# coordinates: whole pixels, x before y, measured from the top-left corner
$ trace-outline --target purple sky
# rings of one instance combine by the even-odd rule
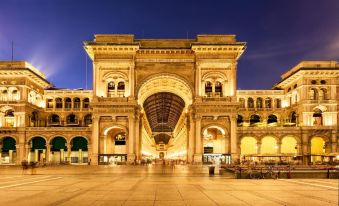
[[[247,49],[238,64],[238,89],[262,89],[269,88],[280,79],[280,75],[300,61],[305,60],[339,60],[339,0],[282,0],[278,1],[266,0],[219,0],[166,1],[152,0],[119,1],[107,0],[15,0],[1,0],[0,7],[0,60],[11,60],[11,41],[14,41],[14,59],[28,61],[45,73],[50,81],[58,87],[67,88],[85,88],[86,56],[83,47],[83,41],[92,40],[95,33],[130,33],[135,34],[137,38],[187,38],[193,38],[198,34],[236,34],[238,40],[247,42]],[[88,59],[88,88],[91,88],[91,64]]]

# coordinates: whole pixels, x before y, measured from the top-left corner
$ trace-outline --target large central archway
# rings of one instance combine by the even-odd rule
[[[139,105],[141,106],[144,113],[144,119],[142,127],[141,147],[141,151],[143,158],[157,158],[178,159],[186,159],[187,149],[187,126],[185,123],[187,108],[192,104],[193,90],[189,83],[181,77],[170,74],[160,74],[149,78],[144,81],[139,88],[137,96]]]

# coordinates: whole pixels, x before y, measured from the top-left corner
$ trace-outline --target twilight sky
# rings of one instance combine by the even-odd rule
[[[339,60],[339,0],[333,0],[232,0],[170,0],[166,1],[156,0],[126,0],[120,1],[102,0],[0,0],[0,60],[11,60],[11,41],[14,41],[14,60],[27,60],[47,75],[49,81],[58,87],[65,88],[85,88],[86,64],[86,57],[83,47],[83,41],[92,40],[95,33],[128,33],[135,34],[137,38],[188,38],[194,38],[198,34],[237,34],[237,40],[247,42],[247,49],[240,60],[238,66],[238,89],[268,89],[280,79],[280,75],[302,60]],[[91,88],[91,64],[88,58],[88,88]]]

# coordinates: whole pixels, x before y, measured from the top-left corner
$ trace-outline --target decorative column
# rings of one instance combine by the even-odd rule
[[[30,154],[31,146],[29,142],[28,142],[24,145],[25,149],[25,160],[26,158],[28,162],[29,162],[33,161],[30,159]]]
[[[201,89],[201,70],[200,65],[197,61],[195,66],[196,68],[195,72],[196,70],[195,77],[196,77],[195,80],[195,90],[197,94],[201,96],[202,95],[201,91],[200,87]]]
[[[92,149],[92,153],[90,159],[91,157],[91,164],[96,165],[98,165],[98,161],[99,145],[99,123],[100,117],[98,116],[93,116],[92,121],[92,134],[91,139]]]
[[[231,87],[230,96],[236,96],[237,84],[237,63],[235,59],[231,66],[232,68],[232,78],[230,79],[231,83]]]
[[[20,165],[22,161],[26,159],[24,156],[25,144],[23,143],[18,143],[20,144],[16,144],[16,164],[19,165]]]
[[[114,82],[115,85],[114,89],[115,87],[114,96],[114,97],[118,97],[118,83],[120,82],[115,83],[117,82]]]
[[[129,69],[129,82],[130,82],[129,86],[128,90],[129,88],[129,96],[134,97],[134,71],[135,67],[134,60],[131,64],[130,62]]]
[[[0,164],[2,164],[2,154],[3,144],[4,143],[0,142]]]
[[[195,148],[194,149],[195,141],[194,134],[195,124],[192,117],[192,114],[187,114],[187,141],[187,160],[189,163],[193,163],[193,159]]]
[[[261,141],[258,141],[256,146],[257,148],[256,147],[257,151],[257,155],[260,155],[261,153],[261,148],[262,144]]]
[[[229,137],[225,134],[224,136],[225,140],[225,154],[229,154],[230,153],[229,149],[230,143],[229,145],[230,141]]]
[[[302,136],[302,148],[303,160],[303,164],[308,164],[310,161],[309,155],[311,154],[310,152],[311,146],[309,142],[308,141],[308,135],[307,133],[303,133]]]
[[[48,142],[46,145],[46,156],[45,156],[47,164],[50,160],[50,152],[51,146]]]
[[[230,124],[231,132],[230,130],[231,140],[231,149],[232,161],[233,163],[237,163],[239,160],[239,153],[237,145],[238,144],[237,137],[237,130],[236,132],[237,127],[236,116],[230,116]]]
[[[203,80],[201,84],[201,91],[200,96],[206,96],[205,91],[205,81]]]
[[[67,157],[66,158],[69,163],[71,163],[71,147],[72,147],[70,143],[67,143]],[[88,149],[89,151],[89,148]]]
[[[195,150],[194,159],[194,163],[202,163],[202,147],[203,147],[202,143],[201,126],[201,116],[196,115],[195,118]]]
[[[226,91],[227,87],[227,82],[225,79],[222,83],[222,88],[221,86],[222,90],[222,95],[221,93],[222,97],[226,97],[227,95]]]
[[[140,119],[138,115],[135,119],[134,117],[134,125],[135,133],[134,131],[135,137],[135,153],[136,157],[134,157],[138,160],[142,160],[141,159],[140,153],[141,154],[140,148],[140,144],[141,144],[139,135],[140,135],[139,131],[140,123]]]
[[[129,116],[129,120],[128,137],[128,151],[127,160],[129,163],[133,163],[134,162],[136,157],[135,152],[135,141],[134,130],[135,132],[134,124],[135,118],[133,114],[132,114],[130,115]]]
[[[301,143],[297,143],[296,147],[297,147],[296,149],[297,155],[300,155],[298,156],[302,155],[302,144]]]
[[[107,154],[107,135],[102,135],[100,139],[103,139],[103,153],[106,154]]]
[[[211,83],[212,85],[212,97],[216,96],[215,95],[215,89],[216,83],[214,79]]]
[[[125,88],[123,97],[125,97],[129,96],[129,90],[128,92],[129,88],[129,82],[127,81],[125,81]]]
[[[277,154],[281,154],[281,145],[282,145],[281,141],[277,141],[277,149],[276,150]]]
[[[331,137],[331,153],[336,153],[338,148],[336,147],[338,147],[338,143],[336,135],[336,134],[333,130]]]

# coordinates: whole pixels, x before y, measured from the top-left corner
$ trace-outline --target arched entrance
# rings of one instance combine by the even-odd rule
[[[57,163],[59,163],[67,161],[67,142],[65,138],[60,136],[55,136],[50,142],[51,154],[50,161]]]
[[[275,138],[271,136],[267,136],[263,138],[262,137],[260,150],[261,156],[261,160],[265,162],[277,161],[278,160],[277,155],[278,147],[277,142]]]
[[[286,136],[282,138],[281,143],[281,154],[280,161],[283,162],[287,163],[293,161],[298,161],[301,163],[302,160],[300,155],[299,157],[298,154],[298,143],[295,137],[293,136]]]
[[[258,152],[257,154],[258,149],[257,142],[256,138],[250,136],[246,136],[241,139],[241,143],[240,147],[241,151],[241,159],[244,161],[254,161],[258,158],[257,157]]]
[[[138,91],[138,102],[141,107],[144,114],[140,133],[141,137],[141,158],[145,160],[162,158],[176,160],[187,160],[187,156],[193,156],[194,153],[188,154],[187,147],[187,117],[186,113],[188,108],[192,103],[192,89],[186,81],[178,76],[170,74],[161,74],[152,77],[145,81],[141,85]]]
[[[72,164],[76,164],[87,163],[88,161],[88,143],[87,139],[81,136],[77,136],[77,137],[72,138],[71,143],[71,162]]]
[[[311,140],[311,162],[314,163],[320,163],[324,161],[325,149],[325,142],[323,138],[321,137],[313,137]]]
[[[37,136],[35,137],[33,137],[30,141],[30,145],[31,147],[28,159],[29,162],[46,162],[46,141],[43,137]]]
[[[1,141],[0,139],[0,164],[14,164],[16,161],[16,141],[13,137],[7,136],[8,137],[3,137]]]
[[[226,164],[230,164],[231,162],[231,156],[229,153],[229,140],[225,138],[225,130],[222,128],[218,126],[210,126],[206,128],[205,128],[203,132],[203,163],[213,163],[217,164],[221,163]]]
[[[100,149],[101,153],[99,156],[99,164],[124,164],[127,160],[127,132],[125,128],[121,126],[114,126],[107,128],[104,132],[104,137],[100,139]]]

